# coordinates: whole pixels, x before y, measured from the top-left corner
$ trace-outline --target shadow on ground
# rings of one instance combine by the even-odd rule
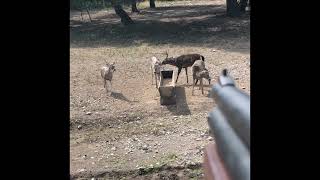
[[[112,92],[111,95],[113,98],[124,101],[129,102],[139,102],[137,101],[132,101],[130,100],[121,93],[116,92]]]
[[[174,105],[170,105],[166,106],[169,111],[174,115],[191,115],[191,112],[187,103],[186,98],[185,88],[183,87],[177,87],[175,88],[176,96],[176,104]]]
[[[192,6],[182,6],[160,7],[155,10],[147,9],[142,9],[140,14],[131,14],[132,18],[136,23],[129,26],[123,26],[120,22],[118,17],[114,14],[109,14],[98,17],[91,23],[72,20],[70,22],[70,41],[72,47],[99,47],[103,46],[124,47],[139,45],[146,43],[149,45],[163,45],[167,44],[202,47],[204,46],[211,47],[223,47],[224,44],[229,43],[234,46],[234,43],[242,44],[239,50],[244,49],[249,50],[250,28],[250,15],[247,13],[238,18],[230,18],[225,15],[225,6],[219,5],[196,5]]]

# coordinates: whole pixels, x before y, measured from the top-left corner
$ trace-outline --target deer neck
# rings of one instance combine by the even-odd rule
[[[165,64],[176,65],[176,58],[168,58],[162,63]]]

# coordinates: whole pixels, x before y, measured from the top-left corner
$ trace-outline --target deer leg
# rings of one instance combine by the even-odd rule
[[[180,73],[182,69],[183,68],[178,68],[178,74],[176,80],[176,84]]]
[[[157,81],[158,77],[156,73],[155,72],[155,76],[156,88],[158,88],[158,82]]]
[[[92,22],[92,21],[88,8],[86,8],[86,10],[89,16],[90,22]]]
[[[110,83],[109,87],[110,87],[108,91],[109,91],[109,95],[113,94],[112,93],[112,83],[113,82],[109,81],[109,85]]]
[[[186,71],[187,83],[188,85],[188,77],[187,68],[186,66],[185,71]]]
[[[152,73],[151,72],[152,76],[152,84],[150,85],[153,85],[153,77],[154,79],[153,75],[154,77],[154,72],[152,67],[151,65],[151,69]]]
[[[104,88],[106,88],[106,80],[105,79],[103,80],[104,84]]]
[[[83,14],[82,16],[83,12],[81,10],[81,18],[83,22]]]
[[[109,90],[108,87],[107,80],[105,80],[105,86],[107,95],[109,91],[107,90]]]
[[[198,81],[198,79],[196,79],[195,85],[197,85]]]
[[[112,86],[111,81],[107,80],[106,79],[106,84],[107,84],[106,88],[107,94],[108,95],[110,96],[112,92],[111,90]]]
[[[203,78],[200,79],[200,84],[202,92],[202,94],[204,94],[203,87]]]
[[[193,77],[192,90],[192,95],[194,95],[194,89],[195,83],[195,79]]]

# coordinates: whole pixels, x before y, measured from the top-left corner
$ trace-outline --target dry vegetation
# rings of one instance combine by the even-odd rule
[[[159,95],[155,85],[151,85],[150,59],[153,55],[161,60],[165,57],[164,53],[167,49],[170,56],[177,56],[186,53],[201,53],[206,59],[206,65],[213,78],[211,83],[216,83],[217,77],[223,68],[228,68],[235,79],[238,86],[250,94],[250,28],[249,15],[234,19],[225,16],[225,1],[204,1],[184,1],[162,2],[157,3],[158,8],[154,10],[139,5],[142,14],[129,14],[136,23],[131,27],[124,27],[112,10],[92,12],[93,23],[82,22],[78,12],[71,12],[70,27],[70,68],[71,72],[70,85],[70,135],[70,169],[72,178],[76,179],[98,177],[105,179],[174,179],[178,178],[187,179],[201,179],[202,148],[211,140],[208,135],[207,114],[214,106],[213,100],[208,97],[209,85],[205,86],[205,95],[201,95],[201,91],[196,88],[194,97],[191,93],[191,70],[189,70],[189,84],[187,84],[184,69],[181,73],[177,85],[178,97],[177,106],[160,106]],[[113,94],[107,97],[99,71],[105,61],[116,62],[116,71],[113,78]]]

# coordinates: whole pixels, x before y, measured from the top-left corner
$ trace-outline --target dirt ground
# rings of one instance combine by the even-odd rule
[[[122,25],[112,9],[90,12],[93,22],[89,22],[85,17],[83,22],[79,12],[70,12],[70,143],[70,167],[71,179],[203,179],[203,172],[200,165],[203,160],[203,147],[214,139],[209,136],[208,132],[207,115],[215,106],[213,99],[209,97],[210,85],[205,81],[205,92],[203,96],[197,86],[194,97],[191,95],[192,87],[191,68],[188,69],[189,81],[187,85],[185,70],[181,72],[177,85],[177,105],[161,106],[159,92],[151,82],[150,58],[154,55],[162,61],[165,57],[164,52],[168,51],[169,55],[174,57],[185,53],[198,53],[204,56],[206,64],[212,77],[211,83],[215,84],[222,69],[227,68],[239,87],[250,94],[250,22],[249,13],[239,18],[230,18],[225,16],[225,1],[210,0],[157,2],[157,9],[149,9],[146,4],[139,4],[140,14],[128,14],[137,23],[129,28]],[[100,67],[104,65],[106,61],[115,62],[116,70],[112,83],[112,93],[109,97],[103,87],[103,82],[100,76]],[[172,68],[177,71],[174,67],[166,64],[166,68]]]

